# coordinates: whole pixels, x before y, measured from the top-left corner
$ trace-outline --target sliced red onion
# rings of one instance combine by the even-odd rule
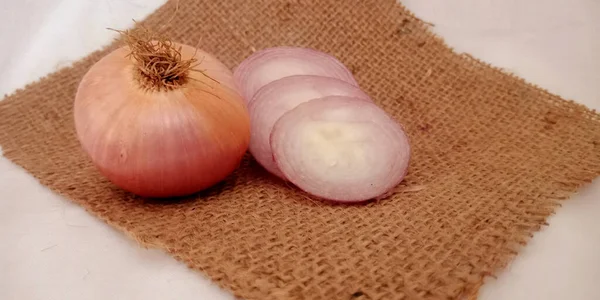
[[[335,78],[345,81],[358,87],[358,85],[350,71],[337,59],[331,55],[313,49],[296,47],[277,47],[273,48],[268,48],[254,53],[239,64],[234,71],[234,80],[243,97],[248,104],[251,101],[255,93],[263,86],[275,80],[285,77],[295,75],[316,75]]]
[[[313,99],[336,95],[353,97],[362,100],[371,101],[370,97],[359,88],[344,81],[337,79],[328,77],[308,75],[298,75],[281,78],[266,85],[257,92],[253,101],[249,103],[248,109],[250,114],[251,122],[251,138],[249,150],[255,159],[266,169],[273,174],[283,178],[283,174],[279,170],[273,158],[269,140],[270,135],[274,124],[283,114],[300,104]]]
[[[276,123],[273,129],[270,140],[274,158],[279,168],[288,180],[301,189],[319,198],[342,202],[356,202],[370,200],[386,194],[402,181],[408,169],[410,157],[409,139],[400,125],[391,118],[380,108],[371,101],[358,101],[354,98],[341,96],[331,96],[324,98],[311,100],[300,105],[284,114]]]

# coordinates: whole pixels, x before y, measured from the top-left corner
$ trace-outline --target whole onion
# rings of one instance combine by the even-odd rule
[[[74,117],[77,136],[84,150],[101,173],[116,185],[137,195],[149,197],[171,197],[188,195],[205,189],[223,180],[237,168],[248,147],[250,136],[249,116],[241,96],[235,86],[232,72],[213,55],[190,46],[171,42],[161,38],[156,38],[145,29],[138,29],[131,31],[121,32],[127,45],[113,51],[94,64],[84,76],[78,88],[74,104]]]

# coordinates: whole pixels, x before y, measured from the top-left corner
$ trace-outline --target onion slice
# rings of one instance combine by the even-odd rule
[[[359,88],[344,81],[338,79],[320,76],[306,75],[296,75],[287,77],[271,82],[258,91],[253,101],[249,103],[248,108],[251,120],[251,136],[249,150],[253,156],[266,170],[275,175],[284,178],[273,158],[269,138],[273,127],[275,123],[283,114],[301,104],[310,100],[334,95],[351,97],[365,101],[371,101],[371,98]]]
[[[342,96],[331,96],[308,101],[285,113],[275,124],[270,139],[273,154],[279,168],[288,180],[301,189],[319,198],[341,202],[356,202],[369,200],[382,196],[391,190],[403,180],[409,166],[410,152],[409,140],[402,127],[373,102],[359,101],[355,98]]]
[[[315,75],[336,78],[347,82],[353,85],[358,86],[358,85],[351,72],[337,59],[329,54],[308,48],[292,47],[275,47],[261,50],[248,57],[237,66],[234,71],[234,78],[238,88],[246,102],[249,103],[257,91],[262,87],[275,80],[294,75]]]

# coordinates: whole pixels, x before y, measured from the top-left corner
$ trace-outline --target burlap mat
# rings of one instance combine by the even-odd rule
[[[33,84],[0,102],[0,142],[5,156],[27,170],[43,184],[70,199],[147,246],[159,247],[205,274],[240,298],[256,300],[285,299],[458,299],[475,295],[485,275],[492,274],[509,262],[518,249],[568,195],[600,174],[600,128],[599,115],[451,50],[427,31],[429,27],[392,0],[257,0],[183,0],[174,19],[175,2],[169,2],[145,21],[150,28],[161,29],[176,41],[196,45],[217,55],[232,68],[255,49],[280,45],[308,46],[334,54],[352,69],[364,90],[408,128],[414,151],[408,178],[390,198],[366,205],[343,206],[311,201],[294,189],[268,176],[249,156],[238,171],[223,184],[197,197],[160,202],[141,199],[120,191],[100,176],[80,150],[73,128],[72,104],[79,80],[91,65],[115,45]]]

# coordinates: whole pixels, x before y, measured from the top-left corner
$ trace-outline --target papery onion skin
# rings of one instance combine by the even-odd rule
[[[257,92],[252,101],[247,105],[251,120],[251,137],[249,149],[255,160],[268,171],[278,177],[285,178],[274,161],[269,140],[272,129],[276,121],[285,113],[300,104],[313,99],[336,95],[352,97],[358,100],[372,101],[370,97],[358,87],[341,80],[334,78],[310,75],[298,75],[281,78],[266,85]]]
[[[408,170],[410,158],[410,142],[401,125],[391,118],[380,108],[373,103],[340,96],[331,96],[305,102],[284,114],[276,123],[271,134],[270,141],[276,163],[281,171],[290,182],[306,192],[321,199],[339,202],[362,202],[378,198],[388,193],[402,181]]]
[[[275,80],[294,75],[315,75],[336,78],[347,82],[358,87],[358,84],[351,71],[347,69],[345,65],[332,55],[316,50],[309,48],[280,46],[282,47],[267,48],[254,53],[242,61],[234,70],[234,78],[244,100],[248,103],[252,100],[256,92],[265,85]]]
[[[205,189],[223,180],[237,168],[249,145],[249,116],[242,99],[235,87],[232,72],[212,55],[190,46],[174,43],[175,48],[181,46],[181,59],[196,57],[201,64],[196,68],[205,72],[187,72],[188,80],[179,87],[154,90],[140,83],[136,62],[127,56],[131,50],[127,45],[112,52],[93,65],[83,78],[79,86],[74,103],[74,118],[77,136],[84,150],[101,173],[116,185],[125,190],[144,197],[173,197],[189,195]],[[205,74],[218,81],[212,81]]]

